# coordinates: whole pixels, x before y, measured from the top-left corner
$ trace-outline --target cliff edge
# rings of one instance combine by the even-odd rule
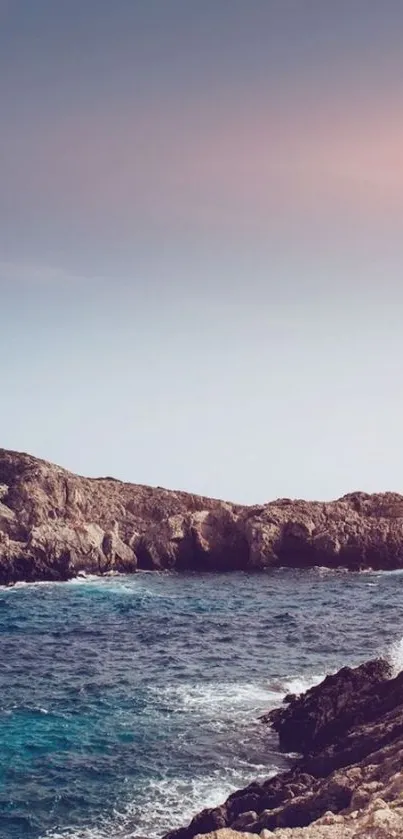
[[[374,494],[352,493],[336,501],[325,503],[283,499],[257,506],[244,506],[181,492],[126,483],[110,478],[85,478],[27,454],[0,449],[0,585],[23,580],[65,580],[82,571],[101,574],[113,571],[133,572],[137,569],[166,569],[204,571],[257,570],[280,566],[299,567],[325,566],[357,570],[370,568],[389,570],[403,567],[403,496],[393,493]]]

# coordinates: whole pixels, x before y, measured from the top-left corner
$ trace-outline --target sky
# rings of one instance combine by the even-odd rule
[[[1,379],[0,446],[34,454],[87,476],[111,475],[129,481],[186,490],[246,503],[259,503],[279,497],[334,498],[354,490],[403,492],[403,76],[403,2],[395,0],[94,0],[0,0],[0,359]]]

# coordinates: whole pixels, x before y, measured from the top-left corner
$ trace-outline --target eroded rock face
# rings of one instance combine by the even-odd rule
[[[290,839],[364,837],[380,839],[403,836],[403,673],[392,679],[388,663],[376,659],[357,668],[345,668],[301,696],[288,700],[285,707],[269,714],[267,718],[279,731],[281,740],[286,747],[298,748],[304,753],[291,770],[262,782],[255,782],[231,795],[220,807],[203,811],[186,827],[170,833],[163,839],[190,839],[207,833],[210,839],[241,839],[246,836],[281,839]]]
[[[10,583],[17,580],[66,579],[81,571],[100,573],[116,570],[131,572],[138,568],[213,571],[260,570],[273,566],[309,567],[319,565],[331,567],[392,569],[403,567],[403,497],[392,493],[373,495],[355,493],[330,503],[281,500],[258,506],[246,507],[185,493],[125,483],[110,478],[90,479],[77,476],[59,467],[28,455],[0,449],[0,583]]]

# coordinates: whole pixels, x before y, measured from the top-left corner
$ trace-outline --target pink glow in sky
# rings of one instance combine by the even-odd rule
[[[52,115],[32,126],[29,136],[21,136],[13,167],[6,174],[10,192],[15,191],[25,203],[39,203],[39,211],[75,212],[84,219],[94,214],[121,220],[125,224],[145,221],[177,230],[182,225],[223,230],[255,228],[257,235],[292,214],[316,218],[325,215],[337,219],[346,212],[360,223],[400,219],[403,190],[403,113],[379,100],[358,113],[347,101],[333,109],[318,101],[308,114],[301,108],[279,110],[259,101],[238,107],[234,104],[215,109],[212,104],[182,103],[181,108],[150,107],[139,113],[134,105],[77,110],[69,113]]]
[[[0,1],[0,266],[2,359],[8,359],[2,385],[8,395],[8,410],[0,416],[1,444],[47,457],[84,473],[106,473],[253,502],[277,495],[333,496],[352,489],[402,489],[403,462],[400,441],[403,410],[401,381],[403,288],[403,5],[401,0],[300,0],[205,0],[200,4],[182,0],[34,0]],[[27,423],[26,404],[36,407]]]

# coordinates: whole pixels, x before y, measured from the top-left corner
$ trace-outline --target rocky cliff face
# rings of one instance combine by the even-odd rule
[[[393,679],[388,662],[375,660],[354,669],[346,667],[300,697],[288,696],[283,707],[269,713],[266,720],[279,732],[280,742],[286,749],[298,750],[303,754],[291,770],[261,782],[255,782],[231,795],[223,805],[199,813],[188,826],[169,833],[164,839],[192,839],[201,835],[206,839],[301,839],[359,839],[389,839],[403,836],[403,672]]]
[[[403,496],[391,493],[372,495],[353,493],[331,503],[279,500],[264,505],[247,507],[185,493],[125,483],[109,478],[91,479],[80,477],[54,465],[25,454],[0,449],[0,583],[9,583],[19,580],[66,579],[80,572],[105,573],[113,570],[127,572],[144,569],[211,570],[259,570],[274,566],[309,567],[317,565],[355,570],[364,568],[393,569],[403,567]]]

